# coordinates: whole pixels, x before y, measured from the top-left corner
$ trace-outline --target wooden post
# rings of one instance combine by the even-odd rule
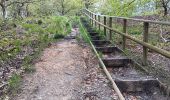
[[[97,23],[96,20],[97,22],[97,17],[95,13],[95,28],[97,27]]]
[[[127,19],[123,19],[123,33],[127,33]],[[126,46],[126,38],[127,37],[123,36],[123,50],[125,50]]]
[[[106,25],[106,16],[104,16],[104,25]],[[104,34],[106,37],[106,27],[104,27]]]
[[[93,26],[93,22],[94,22],[92,19],[92,28]],[[92,18],[93,20],[93,12],[92,14]]]
[[[100,15],[98,15],[98,22],[100,22]],[[100,24],[98,24],[99,32],[100,30]]]
[[[112,28],[112,17],[109,17],[109,27]],[[112,30],[109,30],[109,40],[112,40]]]
[[[144,22],[144,26],[143,39],[144,42],[148,42],[148,38],[149,28],[149,23],[148,22]],[[143,46],[143,65],[147,65],[147,57],[148,51],[147,47]]]
[[[91,13],[89,11],[89,15],[91,18]],[[90,18],[90,23],[91,25],[92,21]]]

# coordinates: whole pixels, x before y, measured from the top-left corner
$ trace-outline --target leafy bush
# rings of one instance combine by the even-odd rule
[[[38,20],[38,24],[41,25],[43,23],[42,20]]]
[[[57,34],[54,35],[54,39],[60,39],[66,37],[62,34],[55,33]]]
[[[132,26],[134,27],[129,27],[128,32],[129,34],[134,35],[141,35],[142,33],[143,28],[142,30],[143,27],[141,26]]]

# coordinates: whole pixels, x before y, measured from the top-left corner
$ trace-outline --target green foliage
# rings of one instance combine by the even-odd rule
[[[157,14],[158,10],[156,8],[156,4],[157,2],[161,2],[162,1],[152,0],[122,0],[124,1],[118,0],[108,0],[106,1],[100,1],[100,5],[97,10],[103,14],[117,16],[127,16],[125,17],[133,16],[144,15]],[[163,5],[159,5],[160,7]]]
[[[73,28],[74,27],[78,27],[79,25],[79,17],[77,16],[72,16],[68,18],[70,19],[69,20]]]
[[[138,28],[134,27],[135,28],[130,28],[128,31],[129,34],[134,35],[141,35],[142,33]]]
[[[7,30],[1,30],[0,37],[0,62],[7,63],[7,61],[11,61],[16,58],[16,57],[21,56],[22,63],[17,66],[19,66],[23,68],[25,72],[29,73],[31,72],[35,72],[35,69],[33,65],[33,60],[38,58],[41,53],[45,47],[47,47],[50,42],[53,41],[54,35],[56,39],[61,38],[62,38],[66,35],[71,31],[71,25],[67,17],[66,17],[52,16],[54,17],[34,18],[30,17],[20,21],[18,20],[14,21],[13,23],[14,23],[18,26],[14,28],[13,24],[10,24],[7,21],[9,29]],[[19,75],[15,75],[15,73],[9,81],[11,91],[12,90],[17,90],[18,84],[19,82],[20,84],[20,79]],[[0,66],[2,66],[2,63],[0,63]],[[12,23],[13,22],[11,20],[10,23]],[[24,52],[24,56],[23,54]]]
[[[118,16],[131,16],[134,10],[135,10],[136,5],[135,2],[134,4],[135,0],[126,0],[122,1],[118,0],[107,0],[109,1],[105,1],[103,4],[102,8],[99,10],[104,14]]]
[[[57,16],[59,17],[51,17],[51,20],[48,20],[48,23],[53,23],[49,25],[46,29],[50,34],[56,34],[54,33],[66,35],[71,32],[71,25],[67,17],[61,17]]]
[[[101,58],[103,57],[103,53],[102,52],[98,52],[98,53]]]
[[[21,83],[21,76],[16,74],[15,74],[9,79],[8,83],[9,81],[9,87],[11,91],[12,92],[16,92],[18,89]]]
[[[62,34],[57,34],[57,32],[54,36],[54,39],[59,39],[64,38],[64,35]]]
[[[29,33],[34,33],[32,32],[36,33],[34,32],[40,33],[44,33],[45,32],[43,28],[42,30],[42,27],[37,24],[31,24],[23,23],[22,25],[24,29],[25,27],[26,31],[27,29]]]
[[[87,31],[83,26],[79,18],[79,27],[80,33],[83,39],[86,43],[89,43],[90,38],[89,37]]]

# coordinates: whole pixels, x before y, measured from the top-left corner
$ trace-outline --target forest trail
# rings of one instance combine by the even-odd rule
[[[36,70],[36,72],[31,75],[27,75],[24,77],[22,87],[21,85],[22,91],[14,98],[11,99],[15,100],[108,100],[117,99],[117,95],[112,95],[116,93],[108,86],[108,81],[101,71],[98,66],[98,62],[95,57],[92,53],[89,48],[85,47],[81,47],[75,39],[65,39],[53,44],[48,48],[44,50],[42,57],[41,56],[40,61],[35,64]],[[75,28],[72,33],[76,33],[79,31]]]

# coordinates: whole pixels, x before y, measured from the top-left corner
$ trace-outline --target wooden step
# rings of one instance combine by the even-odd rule
[[[122,53],[124,52],[117,47],[113,46],[108,46],[106,47],[96,47],[96,51],[97,50],[103,53],[114,53],[117,52]]]
[[[123,92],[150,92],[153,90],[151,89],[158,88],[159,88],[159,82],[155,79],[151,78],[147,78],[147,77],[143,79],[116,79],[115,82],[120,90]]]
[[[95,32],[89,32],[89,35],[92,36],[99,36],[99,33]]]
[[[106,67],[122,67],[132,62],[132,60],[128,58],[119,57],[117,58],[102,58],[102,60],[104,63]]]
[[[91,28],[88,29],[87,27],[87,31],[90,32],[88,33],[95,32],[97,31]]]
[[[104,45],[108,45],[112,43],[110,41],[102,40],[92,40],[92,42],[96,47],[100,47]]]
[[[97,35],[95,36],[94,36],[89,37],[93,40],[101,40],[103,38],[101,36]]]

